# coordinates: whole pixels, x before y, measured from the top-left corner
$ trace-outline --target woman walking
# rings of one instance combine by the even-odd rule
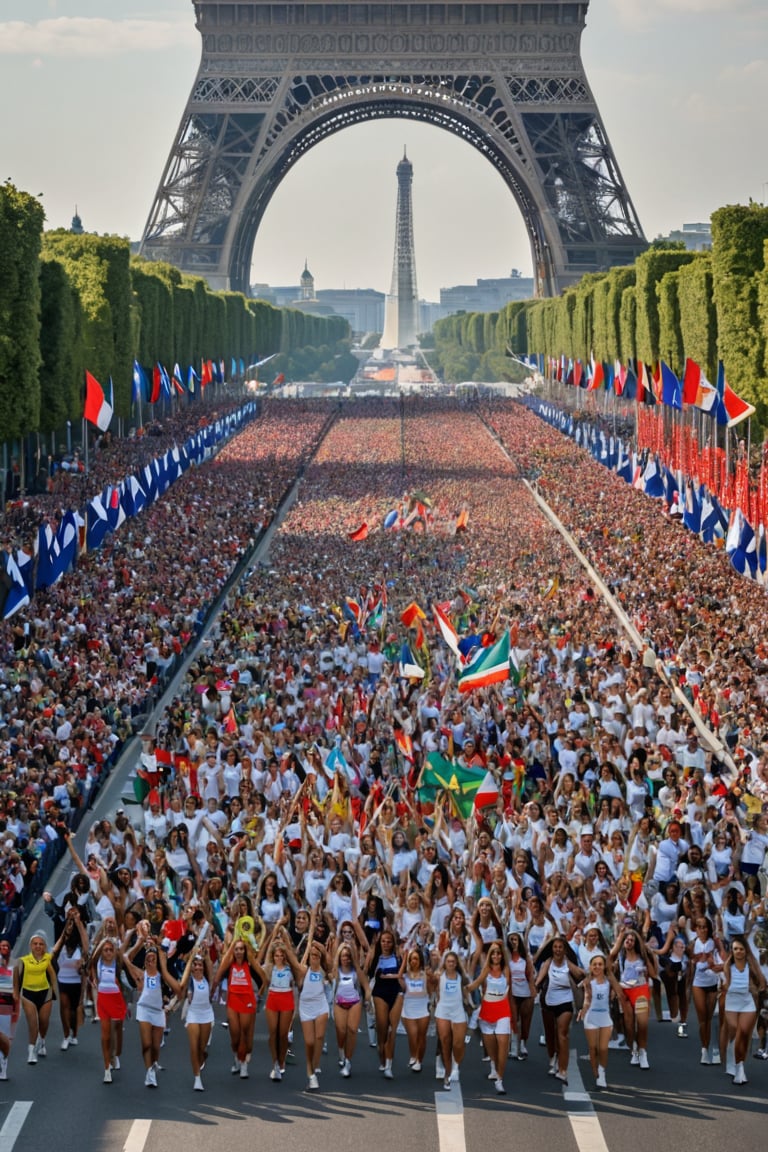
[[[21,1001],[29,1033],[28,1064],[37,1064],[38,1058],[47,1056],[46,1039],[53,1002],[57,994],[57,979],[45,935],[37,932],[30,937],[28,953],[20,958],[14,970],[14,998]]]
[[[123,1025],[127,1011],[126,1002],[121,987],[121,975],[123,967],[123,959],[114,938],[104,936],[92,953],[90,964],[90,978],[96,989],[96,1014],[100,1023],[101,1043],[104,1071],[103,1080],[104,1084],[112,1084],[112,1071],[119,1070],[122,1051]]]
[[[78,1044],[78,1033],[83,986],[88,964],[89,943],[87,933],[80,917],[78,906],[71,906],[68,910],[63,930],[52,951],[52,958],[57,971],[59,998],[59,1008],[63,1034],[60,1050],[65,1051]]]
[[[482,970],[477,978],[467,985],[467,993],[482,987],[482,997],[479,1015],[480,1028],[486,1052],[491,1062],[491,1071],[488,1078],[494,1081],[497,1094],[506,1094],[503,1079],[510,1041],[512,1018],[512,996],[508,961],[501,942],[497,940],[490,943]]]
[[[409,948],[404,956],[400,971],[401,987],[403,988],[402,1019],[408,1039],[409,1053],[409,1067],[413,1073],[421,1072],[426,1049],[427,1031],[430,1018],[428,976],[424,967],[422,954],[419,948]]]
[[[610,1008],[612,994],[622,1003],[623,993],[613,974],[607,966],[604,955],[596,954],[590,959],[588,977],[584,985],[585,998],[583,1006],[576,1019],[583,1020],[591,1067],[596,1079],[596,1087],[607,1088],[606,1074],[609,1044],[613,1025]]]
[[[187,1005],[185,1024],[187,1031],[190,1055],[194,1079],[193,1090],[198,1091],[204,1090],[201,1074],[206,1062],[206,1055],[214,1019],[212,1004],[212,987],[213,977],[210,950],[210,942],[198,940],[197,949],[191,954],[180,984]]]
[[[337,951],[334,972],[335,993],[334,998],[334,1020],[338,1052],[338,1061],[342,1077],[348,1078],[351,1074],[351,1062],[354,1055],[358,1029],[361,1021],[363,998],[370,1002],[371,994],[369,983],[359,963],[354,946],[351,942],[342,942]]]
[[[459,1069],[464,1056],[467,1030],[467,1007],[465,999],[467,980],[457,953],[452,949],[444,953],[437,979],[438,998],[435,1010],[435,1017],[439,1052],[443,1066],[444,1089],[449,1090],[452,1082],[459,1080]]]
[[[232,1073],[243,1079],[248,1078],[248,1066],[252,1053],[258,997],[254,989],[254,980],[259,981],[263,989],[266,983],[264,971],[258,963],[249,941],[241,937],[234,937],[222,956],[212,986],[212,998],[222,981],[227,980],[227,996],[226,1009],[230,1043],[233,1055]]]
[[[757,1017],[757,1008],[753,989],[761,995],[766,991],[766,981],[743,936],[736,936],[731,942],[730,953],[724,964],[725,1003],[728,1049],[726,1068],[732,1075],[735,1086],[748,1083],[744,1067]]]
[[[181,996],[181,984],[168,971],[165,954],[148,934],[148,929],[141,926],[137,941],[124,955],[125,966],[136,984],[139,994],[136,1009],[136,1017],[139,1027],[145,1070],[145,1087],[158,1088],[156,1073],[166,1020],[166,1015],[163,999],[163,985],[167,986],[177,997]],[[133,958],[140,948],[144,948],[144,967],[140,968],[133,964]]]

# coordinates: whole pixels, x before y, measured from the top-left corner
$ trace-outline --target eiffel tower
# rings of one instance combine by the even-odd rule
[[[647,245],[584,72],[580,48],[590,0],[486,3],[482,0],[409,2],[283,3],[270,0],[193,0],[202,46],[201,63],[142,238],[141,253],[206,278],[212,288],[248,291],[253,244],[264,212],[284,176],[308,150],[347,126],[383,118],[418,120],[450,131],[480,151],[503,177],[529,234],[537,294],[553,296],[588,272],[632,262]]]
[[[414,249],[411,189],[413,178],[413,168],[405,153],[397,168],[398,191],[396,221],[395,250],[390,294],[386,297],[385,320],[381,343],[383,349],[404,349],[416,343],[419,329],[419,309]]]

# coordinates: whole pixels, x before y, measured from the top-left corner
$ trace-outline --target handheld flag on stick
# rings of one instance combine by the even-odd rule
[[[106,398],[102,386],[91,373],[86,370],[85,375],[86,393],[84,411],[84,418],[91,422],[102,432],[107,432],[114,411],[112,393],[110,389],[110,402]]]

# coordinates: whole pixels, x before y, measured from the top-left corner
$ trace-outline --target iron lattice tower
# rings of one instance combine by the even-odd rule
[[[582,66],[580,46],[590,0],[541,0],[534,2],[467,0],[406,0],[396,3],[363,0],[287,3],[276,0],[192,0],[203,47],[200,66],[140,244],[142,253],[206,277],[212,287],[248,291],[253,243],[266,207],[283,177],[308,149],[349,125],[381,118],[401,118],[431,123],[459,136],[482,153],[503,177],[527,227],[538,294],[553,295],[588,272],[631,262],[647,246]]]
[[[398,194],[397,200],[395,246],[390,294],[386,299],[385,321],[381,347],[387,349],[404,349],[416,343],[418,332],[418,301],[413,230],[412,196],[413,166],[405,154],[397,167]]]

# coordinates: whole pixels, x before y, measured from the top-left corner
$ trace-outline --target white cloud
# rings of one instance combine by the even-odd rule
[[[103,18],[61,17],[34,22],[16,21],[0,22],[0,55],[65,56],[70,58],[114,56],[137,51],[163,51],[198,41],[198,36],[192,20],[184,15],[177,18],[108,20]]]

